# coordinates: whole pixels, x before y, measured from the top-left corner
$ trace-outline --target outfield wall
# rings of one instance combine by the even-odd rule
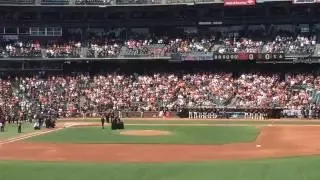
[[[121,118],[163,118],[161,117],[170,118],[178,118],[201,119],[280,119],[282,115],[283,109],[254,109],[232,108],[208,108],[204,109],[203,108],[199,109],[183,109],[179,112],[171,111],[164,112],[154,111],[136,112],[138,111],[117,111]],[[99,117],[98,113],[96,116],[91,116],[83,115],[82,118],[93,117]],[[292,114],[291,119],[294,116],[299,117],[299,114]]]

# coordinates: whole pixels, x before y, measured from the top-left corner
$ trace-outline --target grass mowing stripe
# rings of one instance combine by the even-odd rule
[[[28,180],[40,179],[43,180],[85,180],[89,179],[100,180],[131,180],[135,179],[144,180],[193,180],[197,179],[206,180],[289,180],[320,180],[320,173],[317,172],[320,165],[320,157],[306,157],[304,158],[275,159],[269,160],[237,161],[194,163],[174,163],[152,164],[114,164],[74,163],[24,162],[20,162],[0,161],[0,179],[21,180],[19,179]]]

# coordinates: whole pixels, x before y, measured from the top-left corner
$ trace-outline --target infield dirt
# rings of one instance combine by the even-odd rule
[[[305,155],[313,155],[320,154],[320,126],[314,125],[259,125],[262,129],[255,142],[249,143],[243,143],[220,145],[154,145],[150,144],[146,145],[128,144],[62,144],[44,143],[14,142],[0,145],[0,159],[5,160],[23,160],[46,161],[76,161],[99,162],[181,162],[222,160],[251,159],[275,157],[300,156]],[[82,125],[95,125],[98,123],[87,123]],[[259,148],[255,145],[261,145]]]

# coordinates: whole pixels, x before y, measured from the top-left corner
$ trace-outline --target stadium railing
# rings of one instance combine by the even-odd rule
[[[166,4],[193,4],[196,2],[193,0],[166,0]]]
[[[41,4],[44,5],[69,5],[70,4],[69,0],[41,0]]]
[[[162,0],[117,0],[116,3],[117,4],[122,5],[126,5],[141,4],[139,5],[146,4],[150,5],[153,4],[163,4],[166,2]]]
[[[78,6],[83,5],[81,6],[90,5],[103,6],[103,5],[107,6],[108,5],[152,5],[169,4],[167,5],[174,4],[200,4],[219,3],[223,3],[223,1],[221,0],[0,0],[0,4],[3,5],[31,5],[33,4],[46,6],[47,5],[69,5],[73,6],[74,5]]]
[[[196,4],[200,4],[215,3],[223,3],[223,1],[221,0],[194,0],[194,3]]]
[[[113,4],[113,0],[75,0],[75,5],[109,5]]]
[[[284,61],[289,62],[302,62],[320,63],[319,59],[318,50],[316,47],[315,53],[309,54],[295,54],[273,53],[227,53],[223,54],[211,51],[207,52],[198,51],[182,52],[176,52],[168,51],[165,44],[151,44],[153,45],[148,45],[138,48],[131,48],[124,46],[117,49],[110,47],[112,49],[105,49],[95,50],[90,48],[84,47],[76,49],[71,49],[70,52],[63,50],[63,48],[54,50],[56,52],[48,52],[49,49],[42,48],[41,51],[37,52],[31,49],[24,49],[22,52],[18,49],[11,52],[6,51],[5,48],[0,49],[0,59],[2,60],[18,58],[30,59],[31,60],[34,58],[48,58],[52,59],[65,58],[72,58],[81,60],[81,58],[88,59],[86,58],[96,59],[100,58],[101,59],[167,59],[175,61],[208,61],[206,60],[215,61],[219,61],[252,60],[268,62],[280,62]],[[52,53],[54,55],[49,55]]]
[[[35,0],[0,0],[0,4],[3,5],[24,5],[35,4]]]

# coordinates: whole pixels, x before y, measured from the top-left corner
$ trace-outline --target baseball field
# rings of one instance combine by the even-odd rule
[[[290,120],[274,121],[267,120],[254,121],[238,120],[234,121],[226,120],[217,121],[211,120],[125,120],[125,130],[111,131],[107,125],[103,130],[96,118],[92,120],[60,120],[57,129],[49,130],[33,131],[30,125],[24,125],[22,134],[16,134],[16,125],[10,125],[4,133],[0,133],[0,180],[32,180],[36,179],[49,180],[84,180],[91,179],[98,180],[102,179],[115,180],[151,179],[156,180],[192,180],[196,179],[239,180],[319,180],[320,176],[318,169],[320,165],[320,138],[320,121],[294,121]]]

